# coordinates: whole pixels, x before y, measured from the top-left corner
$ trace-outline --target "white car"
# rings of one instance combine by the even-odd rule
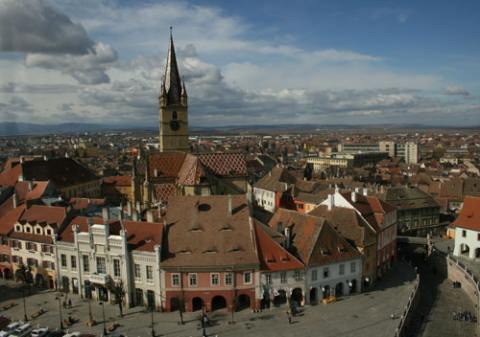
[[[24,322],[22,321],[11,322],[3,331],[0,331],[0,337],[7,337],[11,335],[16,329],[24,324]]]
[[[48,328],[38,328],[31,331],[31,337],[42,337],[46,336],[48,332]]]
[[[70,334],[70,332],[66,334],[62,337],[78,337],[82,334],[79,332],[71,332]]]
[[[32,327],[30,323],[25,323],[16,328],[10,336],[13,337],[24,337],[29,336],[32,330]]]

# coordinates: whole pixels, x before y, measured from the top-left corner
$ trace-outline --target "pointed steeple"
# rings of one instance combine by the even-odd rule
[[[172,104],[176,104],[180,103],[181,93],[182,89],[182,85],[178,69],[173,39],[172,31],[172,27],[170,27],[170,44],[167,58],[167,62],[165,72],[164,83],[164,87],[167,94],[167,105]]]

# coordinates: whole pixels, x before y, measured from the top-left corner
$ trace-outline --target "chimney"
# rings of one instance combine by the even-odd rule
[[[28,181],[28,191],[32,191],[33,189],[33,182],[32,181]]]
[[[351,193],[351,199],[353,203],[356,203],[357,201],[357,192],[353,191]]]
[[[159,212],[161,217],[164,217],[165,216],[167,211],[167,207],[166,204],[162,203],[161,204],[159,207]]]
[[[146,215],[146,221],[151,223],[154,222],[155,222],[154,215],[153,211],[151,210],[147,210]]]
[[[65,158],[69,158],[68,152],[65,152]]]
[[[335,202],[334,201],[334,194],[329,194],[328,197],[327,208],[330,212],[334,206]]]
[[[356,193],[360,193],[360,188],[358,187],[356,187],[355,190]]]
[[[228,198],[228,215],[231,216],[232,214],[232,197],[229,193]]]
[[[102,217],[104,224],[108,224],[110,219],[109,209],[107,207],[103,207],[105,208],[102,208]]]
[[[44,161],[47,161],[48,160],[46,155],[44,155],[43,158]]]
[[[90,217],[87,218],[87,223],[88,227],[91,227],[93,224],[93,219]]]
[[[133,210],[132,216],[132,220],[135,221],[139,221],[139,215],[137,211],[135,210]]]
[[[130,218],[132,215],[132,205],[131,201],[128,201],[127,204],[127,214]]]
[[[285,240],[285,247],[287,250],[290,249],[291,243],[291,228],[287,226],[284,230]]]
[[[154,177],[158,177],[158,170],[156,167],[154,170]]]
[[[18,180],[19,182],[23,182],[24,180],[23,172],[21,172],[18,178]]]
[[[18,196],[16,192],[14,192],[12,197],[13,201],[13,207],[14,209],[18,207],[19,201],[19,200]]]
[[[137,213],[141,213],[141,204],[138,200],[136,203],[136,209]]]
[[[363,194],[364,196],[368,196],[368,190],[365,186],[363,189]]]
[[[23,156],[20,156],[20,164],[23,164],[24,163],[24,159]]]

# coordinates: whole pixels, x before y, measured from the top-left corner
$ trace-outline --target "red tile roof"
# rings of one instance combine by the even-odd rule
[[[87,209],[90,205],[101,206],[105,205],[106,204],[106,200],[105,199],[97,198],[70,198],[69,203],[72,207],[73,209],[78,210]]]
[[[137,221],[123,220],[123,225],[126,231],[127,239],[130,249],[142,251],[154,251],[154,247],[162,244],[163,224]],[[72,229],[74,225],[78,225],[80,232],[88,232],[88,217],[82,216],[77,216],[70,220],[60,235],[60,241],[72,242],[74,241],[74,237]],[[110,220],[109,223],[110,235],[119,235],[122,226],[119,220]],[[99,217],[94,217],[92,220],[94,224],[103,224],[103,219]]]
[[[259,257],[262,271],[268,271],[272,272],[284,270],[304,269],[304,264],[293,255],[291,254],[269,235],[263,225],[256,221],[255,222],[255,230],[257,241]]]
[[[246,158],[243,153],[208,153],[198,154],[198,157],[206,169],[214,174],[214,175],[226,177],[233,176],[247,176],[247,171]]]
[[[50,206],[40,205],[32,205],[31,207],[27,208],[21,217],[19,221],[24,222],[32,223],[47,224],[51,225],[55,228],[59,229],[65,221],[67,217],[67,209],[63,207]]]
[[[463,207],[460,212],[458,217],[453,223],[454,226],[472,230],[480,231],[480,197],[467,196],[464,200]]]
[[[13,229],[14,224],[20,219],[25,209],[25,204],[23,204],[18,207],[14,209],[13,208],[7,211],[4,215],[0,217],[0,234],[4,235],[8,235]]]
[[[22,181],[15,184],[15,190],[19,198],[19,201],[34,200],[42,198],[47,190],[49,183],[48,181],[32,181],[30,182],[26,181]],[[32,190],[28,189],[30,184],[32,185]]]

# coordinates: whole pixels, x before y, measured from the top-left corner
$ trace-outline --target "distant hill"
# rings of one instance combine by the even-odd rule
[[[294,133],[309,133],[321,130],[336,130],[373,129],[396,130],[446,129],[479,129],[480,126],[462,127],[429,126],[418,124],[382,124],[366,125],[330,124],[326,125],[306,124],[273,124],[271,125],[235,125],[208,127],[190,126],[190,133],[193,135],[217,134],[256,133],[260,134],[265,133],[277,133],[281,132]],[[60,134],[111,131],[149,131],[154,132],[158,131],[158,127],[129,125],[114,125],[87,123],[36,124],[30,123],[0,122],[0,136],[34,135],[49,134]]]

